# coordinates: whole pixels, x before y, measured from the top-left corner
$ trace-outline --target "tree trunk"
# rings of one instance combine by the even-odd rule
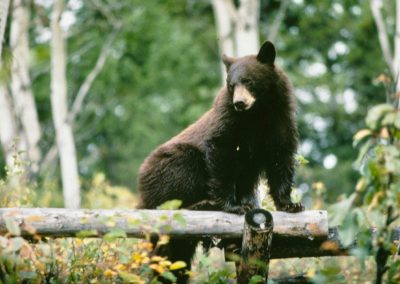
[[[394,71],[396,83],[396,94],[398,95],[400,91],[400,0],[396,0],[396,25],[395,29],[396,29],[394,40],[394,61],[393,63],[394,67]],[[400,108],[400,98],[398,98],[397,101],[397,108]],[[395,97],[395,101],[396,103],[396,99]]]
[[[8,0],[2,0],[0,6],[0,66],[1,68],[1,63],[2,49],[4,38],[4,34],[7,20],[9,5],[10,1]]]
[[[219,44],[220,52],[229,56],[243,56],[257,53],[259,48],[258,26],[259,16],[259,9],[260,7],[259,0],[241,0],[238,7],[235,7],[233,0],[212,0],[212,4],[215,17]],[[226,76],[225,68],[222,63],[221,67],[223,81]]]
[[[212,0],[214,15],[216,23],[218,41],[219,45],[220,53],[225,54],[229,56],[234,56],[235,54],[234,40],[233,39],[232,19],[235,15],[236,11],[231,0]],[[225,80],[226,74],[225,66],[222,61],[220,62],[221,70],[222,80]]]
[[[100,73],[103,69],[111,46],[116,36],[120,29],[120,24],[115,22],[113,32],[108,35],[107,39],[103,45],[98,57],[95,65],[89,73],[79,89],[69,112],[67,116],[67,123],[73,126],[75,121],[76,116],[78,115],[82,108],[84,100],[88,94],[91,87],[96,78]],[[57,159],[58,155],[58,151],[56,143],[51,146],[51,147],[43,158],[40,170],[42,172],[47,172]]]
[[[259,39],[258,31],[259,11],[260,7],[259,0],[241,0],[238,9],[237,16],[235,24],[236,56],[243,56],[253,54],[257,54],[260,46]]]
[[[14,116],[12,102],[6,85],[0,82],[0,112],[1,116],[0,123],[0,141],[2,146],[5,159],[7,167],[11,170],[14,167],[13,150],[14,143],[16,143],[17,131],[16,121]],[[17,149],[21,148],[17,145],[15,145]]]
[[[34,172],[38,172],[38,165],[41,155],[40,149],[38,144],[41,137],[41,133],[35,101],[32,92],[29,71],[29,42],[28,38],[29,18],[29,7],[24,0],[13,0],[13,10],[10,35],[10,43],[13,54],[12,59],[11,90],[14,104],[15,112],[21,123],[21,140],[25,140],[27,149],[25,149],[27,158],[31,164],[29,168]]]
[[[12,108],[6,83],[1,81],[0,82],[0,112],[1,116],[0,123],[0,142],[2,146],[4,155],[5,156],[6,164],[8,167],[12,166],[12,156],[10,151],[12,144],[13,139],[16,137],[15,121],[13,115]],[[9,5],[10,0],[3,0],[0,5],[0,68],[2,68],[2,50],[4,38],[5,29],[7,20]]]
[[[279,10],[271,26],[266,32],[266,33],[268,40],[274,43],[278,35],[279,30],[281,26],[288,7],[290,3],[290,0],[283,0],[281,2]]]
[[[64,7],[64,0],[56,0],[53,7],[51,22],[52,37],[51,40],[51,102],[53,118],[56,134],[56,141],[59,153],[63,190],[64,204],[66,208],[80,208],[80,189],[77,162],[76,152],[73,133],[71,124],[67,120],[68,111],[67,102],[66,60],[66,52],[62,28],[61,30],[60,21]]]

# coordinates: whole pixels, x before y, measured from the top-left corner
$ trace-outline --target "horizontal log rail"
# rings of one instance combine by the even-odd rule
[[[53,237],[64,237],[73,236],[82,231],[96,231],[100,236],[116,228],[124,230],[129,237],[142,237],[150,230],[157,229],[174,237],[197,238],[208,236],[224,238],[239,238],[243,235],[244,216],[217,211],[164,210],[108,210],[100,209],[88,210],[82,209],[76,210],[56,208],[0,208],[0,234],[4,234],[6,230],[5,218],[12,218],[24,229],[25,224],[35,228],[38,235]],[[305,211],[297,214],[293,214],[281,212],[271,212],[274,219],[274,234],[284,236],[290,236],[304,238],[325,238],[328,234],[328,224],[326,211]],[[29,232],[22,230],[22,234],[29,234]]]
[[[244,225],[244,216],[216,211],[164,210],[115,210],[95,209],[91,210],[83,209],[78,210],[54,208],[0,208],[0,234],[8,234],[7,224],[13,223],[19,226],[22,236],[30,236],[33,231],[38,235],[46,237],[75,237],[81,232],[89,232],[84,236],[101,236],[116,229],[124,231],[128,237],[144,237],[146,233],[155,232],[166,233],[174,237],[199,239],[206,237],[237,239],[242,238]],[[337,229],[328,227],[327,211],[312,210],[294,214],[282,212],[271,212],[274,221],[271,258],[304,257],[342,255],[348,254],[348,250],[341,245]],[[400,228],[393,235],[397,241],[400,237]]]

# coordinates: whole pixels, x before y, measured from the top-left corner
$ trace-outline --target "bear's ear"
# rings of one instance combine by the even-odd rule
[[[235,62],[235,58],[227,56],[228,55],[223,54],[222,56],[222,60],[225,66],[227,71],[229,71],[230,66]]]
[[[269,41],[265,41],[267,42],[264,42],[257,56],[257,60],[262,63],[267,64],[273,64],[275,59],[276,53],[274,45]]]

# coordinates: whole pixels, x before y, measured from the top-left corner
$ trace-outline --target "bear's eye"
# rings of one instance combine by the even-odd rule
[[[234,88],[235,88],[235,84],[231,83],[228,83],[228,90],[229,92],[233,92]]]
[[[251,87],[255,84],[254,83],[251,79],[246,78],[242,78],[241,80],[241,84],[245,85],[249,87]]]

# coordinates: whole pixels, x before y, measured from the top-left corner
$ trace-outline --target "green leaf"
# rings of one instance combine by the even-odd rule
[[[346,214],[345,218],[341,226],[339,226],[339,234],[341,243],[346,247],[347,247],[354,243],[356,234],[357,234],[358,229],[354,215],[347,211]]]
[[[85,230],[78,232],[76,235],[77,238],[84,238],[98,236],[98,232],[95,230]]]
[[[359,143],[362,140],[366,137],[370,136],[372,134],[371,130],[367,129],[361,129],[363,130],[359,130],[353,137],[353,147],[356,147]]]
[[[21,230],[17,222],[12,218],[5,218],[5,224],[7,229],[9,233],[15,236],[20,236],[21,234]]]
[[[167,280],[171,281],[172,282],[176,282],[177,278],[176,277],[172,272],[168,271],[165,272],[160,275]]]
[[[397,111],[396,116],[396,118],[394,124],[395,127],[400,130],[400,111]]]
[[[177,212],[178,213],[174,213],[173,218],[176,222],[182,226],[185,226],[187,222],[186,221],[186,220],[181,213]]]
[[[11,250],[15,252],[20,250],[24,243],[24,239],[20,237],[14,237],[16,238],[11,238]]]
[[[394,110],[393,106],[389,104],[380,104],[376,106],[375,106],[369,110],[369,111],[366,118],[366,123],[368,127],[374,130],[376,130],[380,127],[380,123],[385,115],[390,112],[393,112]]]
[[[265,283],[264,282],[264,277],[263,277],[259,275],[255,275],[251,277],[249,281],[249,284]]]
[[[166,202],[159,206],[158,209],[163,210],[173,210],[180,209],[178,208],[182,205],[182,201],[177,199],[175,199]]]
[[[121,270],[118,274],[124,282],[125,283],[139,283],[144,280],[139,276],[135,274],[122,271]]]
[[[304,158],[304,156],[297,154],[296,156],[295,154],[295,159],[299,165],[305,165],[309,163],[309,161],[308,160]]]
[[[341,225],[349,213],[351,207],[355,198],[355,194],[351,194],[348,198],[343,199],[343,200],[332,205],[328,208],[329,216],[332,218],[328,221],[331,226],[337,226]]]
[[[104,235],[104,240],[108,241],[112,241],[119,238],[126,238],[127,236],[125,231],[121,229],[113,229],[108,233]]]
[[[355,162],[354,161],[354,165],[357,169],[358,167],[360,170],[364,163],[363,163],[365,158],[369,151],[373,146],[373,142],[370,140],[369,140],[364,144],[363,144],[359,151],[358,157],[357,158]]]
[[[395,112],[391,112],[386,114],[382,121],[382,125],[386,126],[390,126],[394,125],[394,124],[396,120],[396,114]]]
[[[184,268],[187,266],[185,262],[183,261],[177,261],[171,264],[169,269],[172,270],[176,270]]]

